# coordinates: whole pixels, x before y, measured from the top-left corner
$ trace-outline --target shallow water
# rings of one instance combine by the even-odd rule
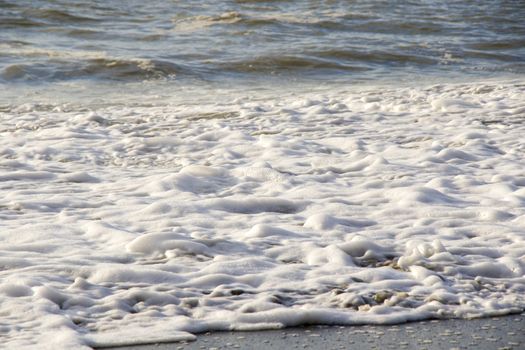
[[[441,2],[348,2],[226,1],[210,5],[191,2],[0,1],[0,331],[3,348],[72,348],[191,339],[192,333],[210,330],[261,329],[316,323],[333,324],[391,323],[432,318],[473,317],[523,312],[525,305],[525,142],[525,86],[523,71],[523,7],[520,1]]]

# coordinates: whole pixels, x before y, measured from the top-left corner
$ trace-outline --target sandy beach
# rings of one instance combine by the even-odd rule
[[[525,313],[505,316],[466,320],[461,319],[435,320],[407,323],[398,325],[380,326],[365,325],[361,326],[313,326],[288,328],[280,330],[236,332],[210,332],[197,335],[196,341],[186,342],[162,343],[106,348],[116,350],[139,350],[220,349],[252,349],[256,350],[271,349],[417,349],[436,350],[447,349],[512,350],[525,349]]]

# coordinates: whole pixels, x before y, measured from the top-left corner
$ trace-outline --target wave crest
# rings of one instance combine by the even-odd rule
[[[45,63],[25,64],[14,64],[6,66],[0,73],[0,78],[5,81],[33,81],[46,79],[47,80],[62,80],[88,78],[99,78],[111,80],[116,80],[135,81],[168,78],[173,78],[183,70],[177,65],[170,62],[157,60],[137,59],[92,58],[84,61],[74,61],[52,60]]]

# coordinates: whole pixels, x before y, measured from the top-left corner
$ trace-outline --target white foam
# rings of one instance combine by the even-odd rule
[[[90,111],[55,108],[35,110],[30,104],[0,111],[0,303],[2,346],[10,348],[72,348],[192,339],[192,333],[216,329],[261,329],[312,323],[341,324],[392,323],[436,317],[470,317],[523,311],[525,307],[525,161],[524,86],[520,81],[411,88],[388,88],[279,96],[241,96],[212,103],[162,105],[155,107],[109,106]]]

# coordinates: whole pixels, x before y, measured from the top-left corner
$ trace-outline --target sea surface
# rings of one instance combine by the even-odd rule
[[[42,1],[0,0],[0,349],[74,349],[195,339],[195,334],[212,330],[257,330],[309,324],[390,324],[438,318],[470,318],[520,313],[525,310],[525,6],[523,1]]]
[[[19,88],[30,87],[30,91],[52,89],[54,95],[64,91],[96,95],[118,94],[126,87],[139,95],[158,86],[175,91],[196,85],[237,88],[292,85],[360,84],[381,81],[404,83],[450,79],[473,79],[507,76],[522,76],[525,72],[525,7],[522,1],[318,1],[264,1],[248,0],[226,1],[98,1],[0,0],[0,82],[6,90],[17,88],[13,94],[5,93],[1,101],[21,95]]]

